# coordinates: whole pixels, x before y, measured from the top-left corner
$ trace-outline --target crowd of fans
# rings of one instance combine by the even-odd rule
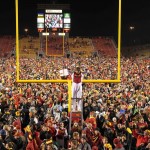
[[[150,150],[150,67],[150,60],[147,58],[121,58],[121,83],[83,83],[83,124],[80,124],[80,120],[74,120],[70,131],[69,126],[68,97],[68,87],[67,83],[16,83],[16,69],[15,58],[11,57],[6,59],[0,59],[0,150],[62,150],[66,149],[73,150]],[[20,73],[20,79],[55,79],[60,78],[58,73],[62,66],[68,67],[69,71],[72,72],[76,63],[80,64],[86,79],[116,79],[117,74],[116,69],[117,60],[113,58],[81,58],[77,62],[77,59],[64,58],[64,60],[57,58],[54,59],[50,58],[42,58],[38,60],[21,59],[20,64],[21,68]]]
[[[76,49],[83,47],[92,45],[91,44],[91,43],[90,39],[85,38],[81,38],[75,37],[77,38],[72,38],[69,43],[69,46],[74,48],[78,48]]]
[[[110,79],[114,80],[117,79],[117,62],[118,64],[117,58],[110,58],[106,59],[103,57],[99,58],[98,56],[88,57],[81,57],[77,55],[76,56],[68,58],[62,57],[54,57],[56,58],[51,57],[36,59],[26,59],[22,58],[20,61],[20,79],[45,79],[54,80],[62,78],[60,76],[60,75],[59,71],[65,68],[68,69],[69,74],[72,74],[75,69],[76,65],[77,65],[81,66],[82,70],[82,71],[84,74],[84,79],[91,79],[95,80],[99,79],[106,79],[110,80]]]

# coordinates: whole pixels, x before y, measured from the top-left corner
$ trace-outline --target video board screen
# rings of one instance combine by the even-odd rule
[[[64,30],[66,28],[70,28],[70,24],[64,24]]]
[[[44,29],[44,24],[42,23],[38,23],[37,26],[37,28]]]
[[[64,18],[64,23],[71,23],[71,19],[69,18]]]
[[[71,18],[70,13],[64,13],[64,18],[70,18],[70,16]]]
[[[37,26],[38,32],[41,31],[39,32],[44,31],[46,31],[46,28],[51,30],[48,31],[53,31],[57,32],[58,31],[62,31],[62,29],[68,30],[68,32],[71,28],[71,14],[68,12],[64,11],[61,9],[42,9],[37,12]]]
[[[45,14],[45,27],[48,28],[63,28],[63,15],[61,14]]]
[[[37,16],[37,28],[41,30],[44,30],[44,13],[39,12]]]
[[[37,21],[37,23],[44,23],[44,16],[43,18],[39,18],[38,16]]]

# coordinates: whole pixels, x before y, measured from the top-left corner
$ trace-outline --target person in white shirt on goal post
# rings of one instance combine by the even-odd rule
[[[72,97],[73,111],[81,111],[82,109],[82,85],[83,75],[79,66],[77,66],[76,69],[72,75]]]

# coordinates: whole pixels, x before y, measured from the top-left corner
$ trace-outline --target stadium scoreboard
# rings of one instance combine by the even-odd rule
[[[69,32],[71,27],[71,16],[70,12],[67,12],[61,9],[45,9],[43,10],[38,10],[37,17],[37,26],[38,32],[42,32],[47,30],[48,28],[48,31],[53,31],[58,32],[56,31],[63,32]]]

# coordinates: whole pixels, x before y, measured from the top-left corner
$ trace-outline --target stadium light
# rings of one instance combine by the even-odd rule
[[[27,34],[28,30],[26,27],[24,30]]]
[[[129,28],[131,31],[135,29],[135,27],[134,26],[130,26]]]
[[[29,32],[28,28],[25,28],[24,30],[27,36],[28,30]]]

